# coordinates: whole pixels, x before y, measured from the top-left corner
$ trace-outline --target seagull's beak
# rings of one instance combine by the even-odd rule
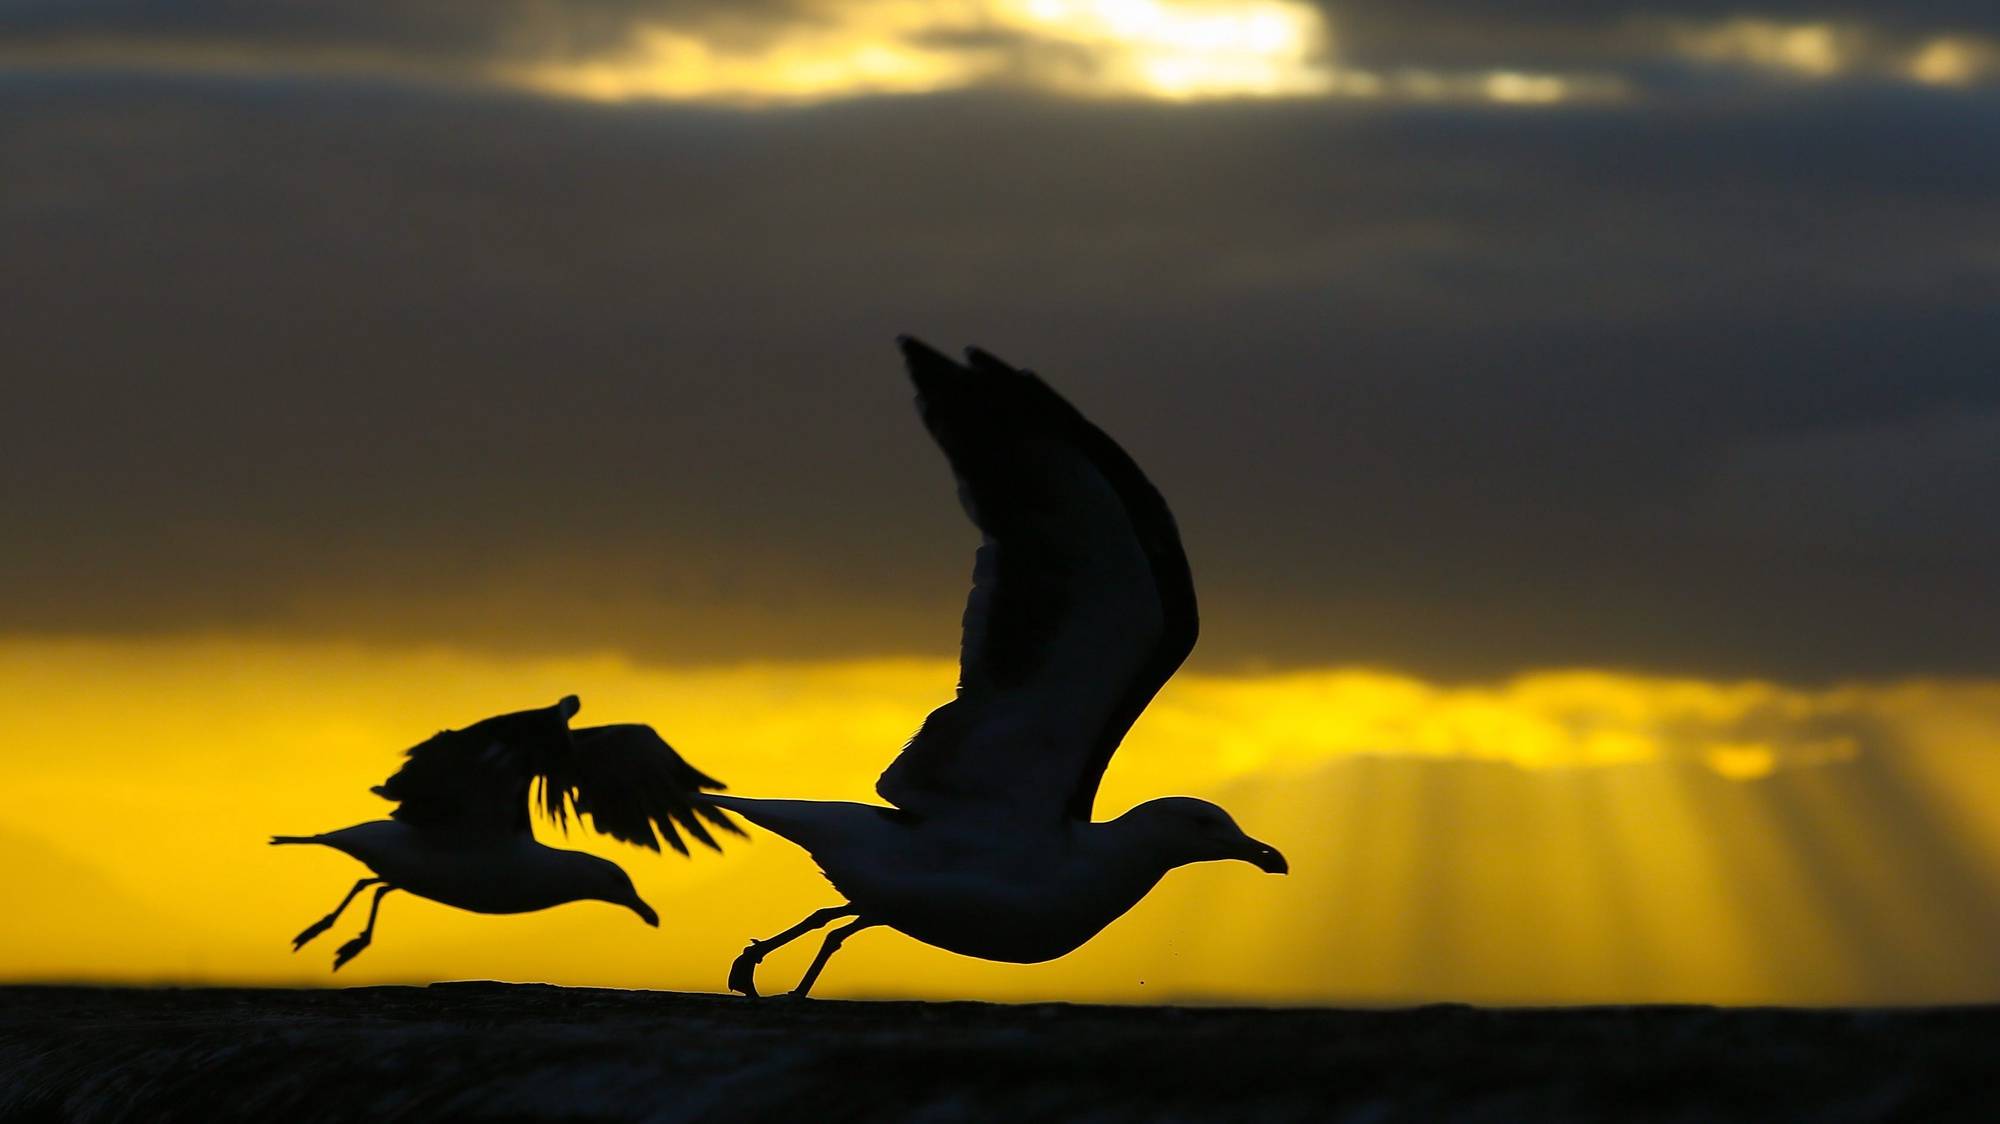
[[[628,905],[645,923],[652,927],[658,928],[659,918],[655,910],[642,900],[635,896]]]
[[[1289,870],[1288,862],[1278,850],[1255,840],[1248,840],[1249,849],[1240,857],[1265,872],[1276,874],[1287,874]]]

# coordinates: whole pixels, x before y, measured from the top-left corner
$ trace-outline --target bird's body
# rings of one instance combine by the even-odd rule
[[[540,784],[539,802],[564,825],[572,811],[608,835],[658,851],[660,837],[685,854],[676,826],[713,848],[716,843],[701,821],[738,831],[722,812],[692,803],[693,793],[721,785],[689,766],[647,726],[623,725],[571,730],[566,723],[580,706],[573,695],[548,708],[495,716],[461,730],[446,730],[411,749],[402,768],[374,792],[400,804],[390,818],[310,836],[274,835],[272,844],[324,844],[366,864],[376,877],[359,880],[334,911],[295,937],[295,951],[330,927],[362,889],[378,886],[365,931],[337,952],[335,970],[369,946],[382,896],[396,889],[469,911],[494,914],[531,912],[575,901],[598,900],[628,908],[651,926],[659,917],[639,896],[622,867],[594,855],[545,846],[533,837],[531,807],[533,786]]]
[[[964,619],[957,696],[932,712],[876,785],[891,807],[845,802],[702,797],[804,847],[848,902],[822,911],[768,941],[753,941],[731,968],[730,987],[754,995],[754,968],[769,951],[839,917],[855,919],[831,933],[794,994],[804,994],[847,935],[884,925],[948,951],[999,961],[1033,963],[1064,956],[1128,911],[1174,866],[1235,858],[1281,874],[1283,856],[1244,834],[1219,807],[1183,797],[1150,801],[1109,822],[1094,822],[1091,810],[1101,775],[1131,724],[1191,651],[1198,629],[1194,589],[1176,525],[1163,499],[1121,448],[1036,377],[975,349],[963,367],[913,339],[902,342],[925,424],[951,463],[962,505],[982,533]]]
[[[1124,845],[1117,822],[1101,824],[1066,823],[1044,832],[1021,832],[977,820],[919,819],[861,803],[753,799],[716,796],[707,798],[807,849],[829,881],[862,915],[933,946],[964,955],[1010,963],[1037,963],[1057,958],[1082,945],[1141,899],[1167,871]]]
[[[348,854],[395,888],[467,911],[492,914],[531,912],[582,899],[581,892],[598,882],[597,865],[616,866],[586,853],[546,846],[528,836],[474,837],[430,831],[393,820],[373,821],[318,835],[284,841],[320,844]]]

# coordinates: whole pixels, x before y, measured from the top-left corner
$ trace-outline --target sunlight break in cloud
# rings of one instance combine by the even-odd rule
[[[1408,756],[1498,762],[1529,770],[1590,768],[1645,763],[1700,765],[1730,779],[1755,779],[1785,769],[1851,760],[1858,752],[1868,704],[1837,692],[1807,692],[1756,681],[1724,683],[1575,671],[1532,673],[1489,685],[1444,686],[1401,674],[1336,668],[1250,677],[1184,677],[1147,719],[1157,753],[1187,757],[1180,767],[1242,773],[1309,768],[1322,761],[1358,755]]]
[[[1705,63],[1749,68],[1815,81],[1857,77],[1871,77],[1949,87],[1971,86],[2000,78],[2000,43],[1973,35],[1941,35],[1912,40],[1898,39],[1861,24],[1824,22],[1787,23],[1745,16],[1713,24],[1677,27],[1670,37],[1685,56]]]
[[[1910,77],[1922,83],[1938,86],[1967,86],[2000,80],[2000,44],[1993,40],[1967,36],[1944,36],[1928,40],[1907,57],[1905,67]]]
[[[600,100],[689,99],[780,101],[885,93],[918,93],[998,81],[1081,96],[1137,96],[1175,100],[1314,94],[1330,87],[1323,57],[1327,32],[1316,10],[1295,0],[1260,0],[1230,4],[1179,0],[876,0],[825,7],[810,20],[778,27],[758,43],[729,47],[674,27],[641,24],[624,47],[600,57],[533,64],[513,72],[514,79],[545,92]]]
[[[1418,102],[1458,101],[1534,107],[1623,96],[1626,86],[1613,76],[1539,73],[1505,68],[1444,71],[1416,68],[1372,70],[1341,66],[1333,57],[1331,32],[1318,10],[1292,0],[1226,4],[1191,0],[964,0],[954,4],[879,0],[825,9],[816,20],[779,26],[754,42],[725,45],[692,31],[654,24],[637,27],[624,46],[599,56],[532,63],[504,71],[505,79],[551,95],[604,101],[707,100],[754,104],[809,101],[874,94],[915,94],[983,85],[1013,86],[1073,97],[1190,101],[1225,98],[1329,97]]]
[[[1421,68],[1401,68],[1385,71],[1341,68],[1331,72],[1329,92],[1338,96],[1417,103],[1476,102],[1519,107],[1539,107],[1576,102],[1604,102],[1624,99],[1633,92],[1625,79],[1607,73],[1558,73],[1505,69],[1438,70]]]
[[[579,35],[558,21],[502,28],[500,49],[433,55],[393,41],[314,45],[250,34],[98,33],[0,48],[0,68],[308,77],[515,88],[557,98],[613,103],[655,101],[780,106],[880,95],[915,95],[979,87],[1025,90],[1067,98],[1148,100],[1180,103],[1221,99],[1324,98],[1423,103],[1458,102],[1529,108],[1626,98],[1631,84],[1613,72],[1533,72],[1497,59],[1490,64],[1452,69],[1406,66],[1352,67],[1337,61],[1333,32],[1319,8],[1297,0],[861,0],[813,3],[785,14],[706,22],[636,15],[609,36]],[[1926,60],[1925,73],[1956,74],[1970,66],[1969,57],[1943,50]]]

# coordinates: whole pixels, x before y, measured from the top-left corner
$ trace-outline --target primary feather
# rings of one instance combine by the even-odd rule
[[[662,837],[674,850],[686,855],[681,829],[712,849],[720,849],[702,821],[740,835],[742,831],[719,810],[696,802],[696,793],[726,787],[687,763],[650,726],[627,724],[570,730],[568,720],[581,705],[570,695],[553,706],[491,717],[460,730],[445,730],[410,749],[400,770],[371,791],[400,805],[391,814],[393,819],[429,830],[469,835],[532,834],[530,804],[538,800],[548,815],[566,829],[571,813],[588,817],[594,830],[658,852]]]
[[[1040,379],[975,348],[963,366],[914,340],[902,342],[924,423],[951,463],[963,507],[982,534],[965,611],[958,696],[933,712],[877,784],[878,793],[900,808],[921,814],[948,805],[978,805],[1002,814],[1089,820],[1101,776],[1130,726],[1191,650],[1199,629],[1192,579],[1175,523],[1163,499],[1126,453]]]

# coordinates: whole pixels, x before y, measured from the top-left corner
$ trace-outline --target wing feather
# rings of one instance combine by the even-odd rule
[[[964,617],[958,696],[932,713],[876,786],[884,799],[918,814],[950,804],[978,804],[1019,814],[1089,818],[1100,778],[1127,730],[1192,649],[1199,627],[1193,585],[1175,522],[1160,494],[1118,445],[1036,377],[975,348],[964,367],[912,339],[902,342],[924,422],[952,465],[962,505],[982,534]]]
[[[428,829],[472,835],[532,834],[530,806],[536,803],[566,831],[570,816],[588,817],[593,830],[658,852],[661,837],[679,853],[687,853],[681,830],[711,848],[720,848],[703,822],[740,835],[742,831],[720,811],[696,801],[698,791],[725,787],[686,762],[649,726],[628,724],[570,730],[568,720],[580,706],[572,695],[553,706],[490,717],[460,730],[446,730],[411,749],[399,771],[372,791],[399,804],[392,817]]]
[[[545,795],[552,801],[566,794],[578,816],[588,815],[595,830],[620,840],[659,850],[656,834],[683,856],[689,852],[676,827],[712,850],[721,848],[702,820],[739,835],[742,830],[717,809],[693,799],[696,792],[727,787],[687,763],[651,727],[640,724],[621,724],[574,730],[575,752],[560,759],[544,776]]]

